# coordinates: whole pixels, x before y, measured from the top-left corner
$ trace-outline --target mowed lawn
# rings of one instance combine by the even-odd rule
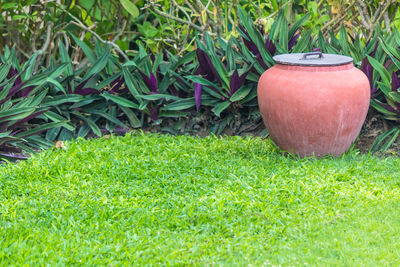
[[[365,265],[376,266],[400,264],[400,159],[395,157],[381,158],[351,152],[341,158],[302,159],[282,154],[269,141],[256,138],[243,139],[238,137],[208,138],[133,133],[122,137],[103,138],[87,141],[82,140],[66,143],[65,148],[45,151],[17,164],[4,164],[0,169],[0,265],[107,265],[111,266],[155,264],[170,265],[296,265],[343,265],[350,266]]]

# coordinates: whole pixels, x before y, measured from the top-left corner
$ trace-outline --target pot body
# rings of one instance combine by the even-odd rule
[[[278,64],[267,70],[261,77],[258,84],[258,102],[261,113],[271,139],[283,150],[302,156],[322,156],[330,154],[337,156],[345,152],[356,139],[365,120],[368,111],[370,98],[370,84],[365,74],[350,63],[345,65],[317,67],[307,66],[294,66]]]

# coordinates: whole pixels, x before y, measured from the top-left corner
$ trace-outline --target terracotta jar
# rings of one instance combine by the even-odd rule
[[[369,106],[370,96],[370,87],[368,79],[363,72],[353,66],[353,59],[345,56],[329,54],[323,54],[319,52],[289,54],[279,55],[274,57],[276,64],[265,72],[261,77],[258,84],[258,102],[261,113],[271,139],[283,150],[302,156],[322,156],[330,154],[337,156],[345,152],[355,140],[358,135],[365,120]]]

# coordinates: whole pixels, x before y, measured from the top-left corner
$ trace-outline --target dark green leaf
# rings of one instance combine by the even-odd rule
[[[398,48],[394,48],[389,45],[386,45],[382,38],[379,38],[379,41],[382,47],[385,51],[390,57],[398,69],[400,69],[400,53],[397,52]]]
[[[400,129],[399,128],[395,128],[396,130],[387,141],[383,146],[382,145],[381,151],[386,151],[396,140],[399,135],[400,131]]]
[[[311,14],[310,13],[306,13],[303,17],[297,20],[291,27],[288,34],[289,38],[293,36],[296,30],[297,29],[305,23],[309,18]]]
[[[4,82],[3,81],[7,76],[10,70],[11,66],[11,64],[7,63],[5,63],[0,66],[0,82]]]
[[[128,107],[120,106],[121,109],[125,114],[127,116],[131,126],[134,128],[138,128],[142,126],[142,125],[141,121],[137,118],[136,114],[129,108]]]
[[[68,52],[66,49],[66,48],[63,43],[61,37],[59,40],[58,46],[59,44],[59,51],[61,59],[62,62],[67,64],[67,69],[66,67],[67,75],[67,76],[71,76],[73,73],[73,71],[70,56],[69,58]]]
[[[60,95],[52,97],[47,97],[49,98],[45,100],[47,101],[43,101],[42,106],[57,106],[61,104],[71,102],[73,103],[78,102],[84,99],[84,97],[80,95],[71,94],[69,95]]]
[[[82,50],[92,64],[94,64],[96,61],[96,57],[93,52],[91,48],[83,41],[82,41],[73,34],[71,32],[70,34],[76,43]]]
[[[219,117],[222,111],[223,111],[230,106],[231,103],[229,101],[225,101],[223,102],[222,102],[216,105],[214,109],[214,113]]]
[[[196,83],[202,84],[202,85],[211,87],[212,88],[218,89],[219,86],[218,85],[203,78],[199,76],[194,75],[190,75],[186,77],[188,78],[187,79],[191,80]]]
[[[130,107],[128,108],[133,108],[137,109],[138,107],[138,105],[131,101],[123,97],[115,95],[110,94],[106,92],[102,93],[102,96],[108,100],[109,100],[119,105],[119,106]]]
[[[346,55],[350,56],[350,54],[348,44],[348,38],[347,33],[343,25],[342,24],[339,34],[339,42],[342,49],[342,52]]]
[[[89,79],[91,76],[97,74],[105,68],[108,62],[108,60],[110,56],[110,50],[108,46],[106,44],[106,46],[103,53],[99,58],[93,65],[85,75],[83,78],[83,80]]]
[[[46,139],[52,141],[54,141],[57,137],[60,131],[61,131],[61,127],[54,127],[56,128],[49,129],[46,133]]]
[[[231,96],[230,101],[233,102],[239,101],[245,98],[249,93],[252,89],[254,87],[250,86],[243,86]]]
[[[11,110],[0,111],[0,118],[2,118],[2,120],[0,120],[0,122],[4,120],[4,118],[18,115],[20,114],[33,113],[35,109],[34,107],[27,107],[15,108],[16,107],[9,109]]]
[[[172,100],[182,100],[178,97],[176,97],[172,95],[162,94],[150,94],[148,95],[138,95],[138,97],[139,97],[146,100],[153,101],[162,99],[166,99],[167,101]]]
[[[183,110],[194,107],[195,105],[195,99],[193,98],[190,98],[186,99],[178,100],[164,106],[163,110],[169,110],[178,111]]]
[[[36,62],[39,52],[35,52],[24,65],[25,68],[26,66],[26,69],[22,76],[22,79],[25,80],[29,79],[32,75],[34,68],[36,64]],[[2,80],[1,78],[0,81]]]
[[[118,119],[107,113],[103,111],[97,110],[90,110],[91,113],[98,115],[113,123],[114,123],[122,127],[126,128],[126,125],[123,123]]]
[[[51,123],[43,124],[28,131],[22,132],[15,135],[15,137],[18,137],[23,138],[27,136],[35,134],[45,130],[57,127],[63,126],[68,122],[53,122]]]
[[[371,103],[370,101],[372,107],[376,109],[378,111],[388,116],[396,116],[397,114],[386,109],[380,105],[379,104],[380,102],[378,100],[374,99],[375,100],[371,100]]]
[[[380,75],[382,79],[385,84],[390,84],[390,76],[389,72],[386,69],[380,62],[373,58],[369,56],[368,55],[368,59],[370,63],[373,67]]]
[[[305,51],[310,41],[311,33],[312,35],[312,30],[310,30],[308,31],[302,35],[300,39],[297,43],[293,48],[292,53],[300,53]]]
[[[134,79],[132,75],[128,69],[127,68],[123,68],[123,75],[126,85],[128,88],[128,89],[135,98],[140,94],[138,89],[134,81]]]
[[[392,101],[393,100],[395,102],[400,103],[400,92],[389,92],[388,95]]]
[[[379,148],[382,142],[389,136],[393,134],[397,131],[399,131],[399,128],[394,128],[390,130],[389,130],[382,134],[377,138],[376,139],[371,149],[372,152],[376,152]]]
[[[51,111],[48,111],[44,113],[45,116],[54,122],[63,122],[67,121],[67,119],[60,115],[56,113]],[[75,126],[71,124],[67,123],[66,123],[62,126],[71,131],[73,131],[75,130]]]

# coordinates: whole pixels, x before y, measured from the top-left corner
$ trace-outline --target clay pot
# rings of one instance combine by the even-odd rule
[[[353,66],[352,58],[338,55],[324,54],[317,52],[302,54],[287,54],[274,57],[276,64],[265,72],[261,77],[258,84],[258,104],[266,127],[271,138],[281,149],[302,156],[322,156],[330,154],[335,156],[340,155],[346,151],[356,139],[365,120],[369,106],[370,96],[370,87],[368,79],[363,72]]]

